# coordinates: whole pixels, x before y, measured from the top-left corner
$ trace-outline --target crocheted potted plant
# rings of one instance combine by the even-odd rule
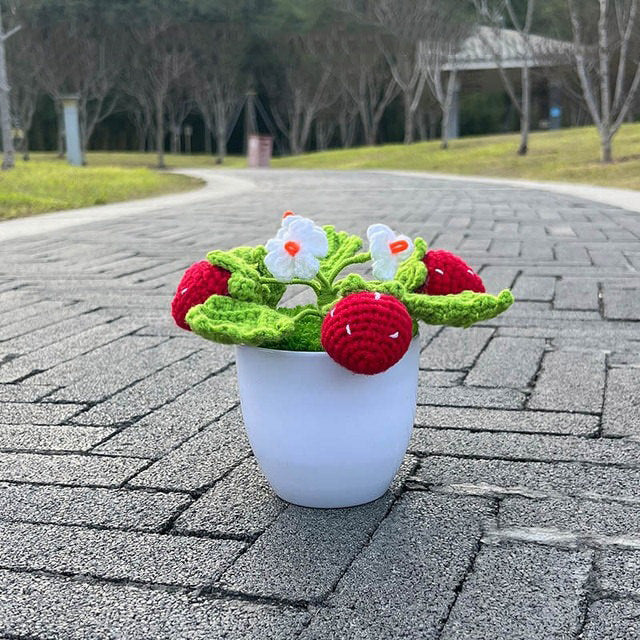
[[[330,226],[319,227],[310,220],[287,211],[275,237],[262,246],[210,252],[206,260],[190,266],[179,283],[171,308],[176,324],[207,339],[235,345],[240,396],[245,427],[257,461],[275,492],[289,502],[312,507],[346,507],[370,501],[385,493],[406,452],[415,415],[420,344],[418,322],[464,327],[496,316],[512,305],[513,297],[507,289],[496,296],[486,293],[480,277],[460,258],[446,251],[430,251],[422,238],[411,239],[382,224],[374,224],[367,230],[368,250],[362,252],[363,239]],[[304,285],[314,292],[316,302],[292,308],[279,304],[288,285]],[[354,273],[341,276],[346,267],[371,262],[371,280]]]

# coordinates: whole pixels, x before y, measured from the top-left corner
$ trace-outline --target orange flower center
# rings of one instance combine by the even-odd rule
[[[299,251],[300,250],[300,246],[297,242],[291,241],[289,241],[284,244],[284,248],[286,252],[290,254],[292,257],[296,255]]]
[[[288,210],[284,212],[282,216],[283,219],[290,216],[295,215],[293,211],[289,210]]]
[[[407,240],[398,240],[393,242],[389,243],[389,248],[392,254],[397,254],[402,252],[406,250],[409,246]]]

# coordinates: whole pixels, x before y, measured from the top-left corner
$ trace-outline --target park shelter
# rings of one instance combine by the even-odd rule
[[[504,90],[500,69],[512,79],[516,92],[520,90],[520,72],[526,65],[534,71],[534,83],[539,89],[542,85],[543,104],[538,106],[537,112],[547,115],[536,124],[540,127],[559,128],[562,122],[563,106],[560,74],[571,62],[572,43],[532,34],[527,39],[520,33],[514,30],[482,26],[475,29],[454,54],[448,57],[442,67],[443,71],[457,71],[457,79],[449,125],[449,138],[458,137],[460,132],[460,93],[466,89],[486,92]],[[533,94],[540,97],[540,91]]]

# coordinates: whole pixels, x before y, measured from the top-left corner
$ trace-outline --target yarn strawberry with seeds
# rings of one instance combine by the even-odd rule
[[[171,305],[172,315],[177,325],[183,329],[190,331],[191,330],[185,319],[187,312],[193,307],[203,303],[212,295],[228,296],[228,281],[231,276],[231,272],[218,266],[212,265],[209,261],[203,260],[192,265],[186,270],[181,279]]]
[[[398,362],[407,351],[413,335],[413,322],[405,306],[396,298],[390,295],[373,292],[352,293],[340,300],[325,317],[322,324],[321,337],[322,346],[334,361],[355,373],[372,375],[385,371]]]
[[[457,294],[467,290],[479,293],[485,293],[485,288],[481,278],[475,273],[471,267],[458,256],[445,250],[429,250],[422,260],[427,268],[427,278],[417,292],[432,295],[440,295]]]

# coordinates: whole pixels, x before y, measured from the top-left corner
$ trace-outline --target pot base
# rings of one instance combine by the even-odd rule
[[[325,352],[292,352],[241,346],[237,348],[236,358],[240,396],[246,432],[257,461],[274,492],[287,502],[312,508],[341,508],[368,503],[382,496],[388,488],[402,461],[408,445],[415,414],[420,342],[416,336],[403,358],[387,371],[374,375],[355,374],[337,364]]]

